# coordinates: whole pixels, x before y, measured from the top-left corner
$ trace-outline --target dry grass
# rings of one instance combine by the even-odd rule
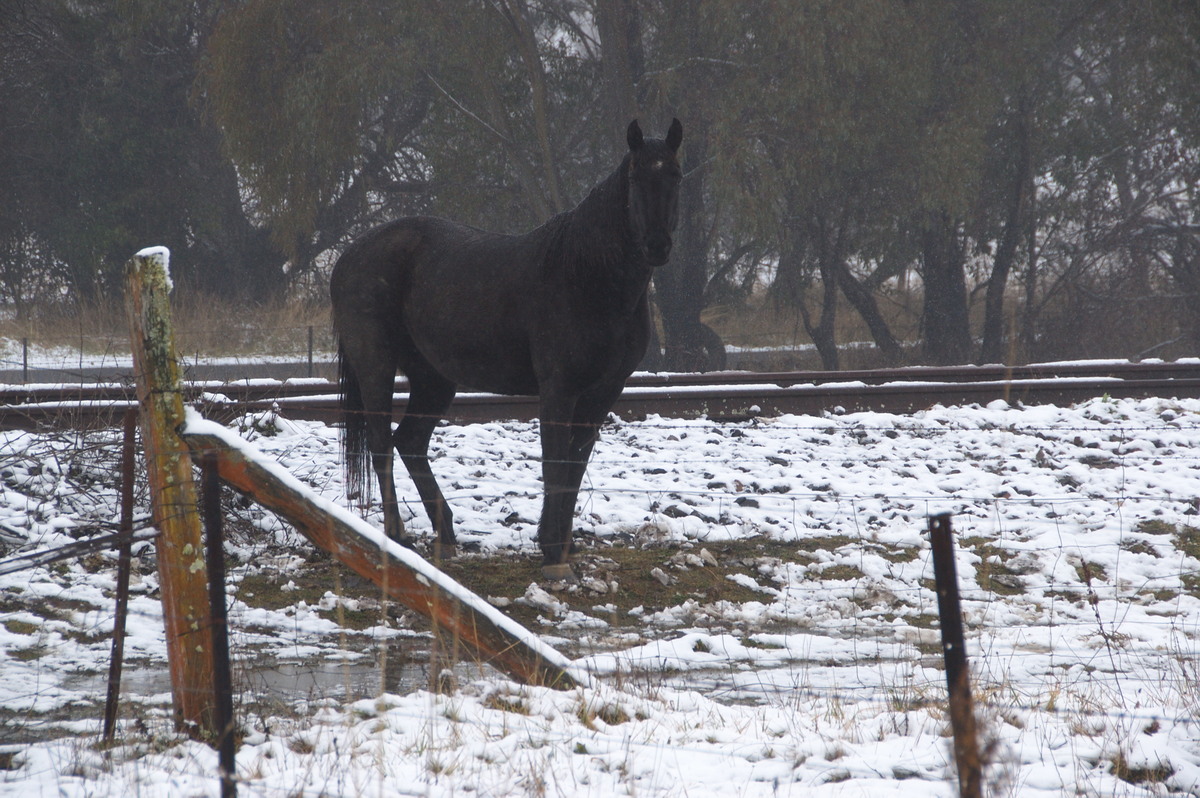
[[[601,593],[591,589],[557,593],[555,597],[570,608],[605,619],[618,628],[641,628],[642,621],[628,612],[641,605],[647,613],[678,606],[690,600],[706,603],[725,601],[739,603],[761,599],[762,595],[728,578],[736,573],[754,578],[756,561],[766,557],[798,562],[804,558],[797,545],[759,538],[726,542],[711,546],[712,562],[700,564],[685,562],[686,552],[699,553],[699,547],[670,546],[646,548],[622,545],[589,545],[580,556],[577,567],[590,583],[616,587]],[[526,585],[540,581],[541,555],[509,552],[487,555],[463,555],[439,567],[479,596],[518,598]],[[315,607],[334,582],[332,572],[342,567],[322,554],[313,553],[301,572],[253,574],[240,581],[242,598],[252,606],[278,610],[302,600]],[[359,612],[346,611],[339,623],[354,631],[376,624],[379,610],[365,607]],[[362,600],[377,595],[377,587],[352,574],[342,574],[347,594]],[[536,628],[538,616],[546,611],[520,603],[507,606],[505,612],[522,624]],[[323,617],[335,620],[335,610],[321,610]],[[415,627],[425,628],[424,619],[413,618]],[[652,575],[656,569],[667,575],[665,581]]]
[[[241,355],[302,355],[307,353],[309,328],[313,328],[314,346],[319,351],[328,351],[332,348],[328,307],[319,304],[293,303],[252,307],[231,305],[210,298],[193,296],[184,301],[172,301],[177,348],[183,356],[201,354],[210,357]],[[74,305],[58,305],[41,309],[20,319],[0,317],[0,337],[15,340],[27,339],[31,345],[44,349],[65,348],[91,355],[129,353],[129,331],[124,305],[116,298]]]
[[[1168,359],[1192,354],[1190,340],[1180,337],[1178,303],[1163,299],[1135,301],[1091,297],[1085,302],[1065,297],[1042,310],[1034,352],[1011,352],[1014,363],[1076,358],[1157,356]],[[323,302],[290,302],[258,307],[239,306],[195,295],[172,302],[178,348],[182,357],[278,356],[295,357],[307,354],[309,329],[313,330],[315,352],[333,351],[328,306]],[[63,349],[88,355],[129,353],[126,313],[119,296],[79,305],[68,303],[42,308],[15,319],[0,313],[0,339],[23,340],[40,349]],[[759,295],[742,304],[711,305],[701,317],[728,345],[747,348],[805,348],[782,356],[779,368],[823,368],[797,308]],[[875,299],[892,334],[910,352],[910,362],[919,363],[922,299],[919,289],[878,294]],[[841,368],[862,369],[884,366],[865,322],[843,298],[839,298],[834,337],[842,347]],[[982,327],[982,294],[977,292],[971,303],[972,330],[978,335]],[[1021,299],[1014,293],[1008,301],[1010,330],[1018,327]],[[820,297],[820,284],[811,289],[810,297]]]
[[[1174,358],[1194,356],[1195,345],[1182,326],[1186,315],[1177,296],[1163,295],[1137,297],[1084,294],[1057,296],[1038,312],[1030,351],[1022,351],[1015,340],[1009,352],[1010,363],[1092,358]],[[757,296],[742,306],[716,306],[705,309],[703,320],[716,331],[728,345],[747,347],[794,347],[811,345],[799,309]],[[918,289],[876,294],[879,310],[893,336],[908,350],[911,364],[919,364],[923,296]],[[874,368],[884,366],[866,323],[844,298],[839,297],[834,336],[840,347],[842,369]],[[1006,302],[1006,325],[1013,335],[1020,335],[1024,298],[1015,284]],[[975,291],[969,298],[970,324],[977,343],[983,327],[983,291]],[[822,369],[818,355],[804,353],[790,360],[801,368]],[[820,283],[810,289],[810,297],[820,297]],[[814,323],[819,317],[819,308],[813,303]]]
[[[728,345],[747,347],[801,346],[812,344],[798,307],[778,303],[768,298],[757,298],[741,306],[723,305],[708,307],[702,315],[703,321],[719,333]],[[918,333],[920,314],[920,299],[914,295],[902,301],[880,301],[880,310],[893,333],[899,340],[915,340]],[[835,335],[839,342],[872,341],[870,331],[859,315],[843,301],[839,304]]]
[[[727,345],[747,348],[766,347],[790,348],[811,346],[812,342],[805,328],[802,316],[797,307],[780,303],[766,297],[755,297],[742,306],[720,305],[707,308],[702,315],[702,320],[716,331]],[[845,347],[841,354],[841,367],[847,369],[872,368],[884,365],[874,345],[870,331],[863,319],[844,299],[840,299],[835,323],[835,338],[841,345],[861,343],[866,345]],[[877,296],[880,312],[892,333],[904,346],[915,347],[919,337],[921,310],[921,298],[918,292]],[[781,368],[823,368],[818,354],[811,350],[789,356],[779,364]],[[821,289],[819,284],[812,289],[812,296],[819,296]],[[819,309],[813,307],[814,324],[819,317]]]

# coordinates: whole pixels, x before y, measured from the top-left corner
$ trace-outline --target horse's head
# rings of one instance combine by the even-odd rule
[[[664,140],[645,139],[636,119],[631,122],[626,133],[630,152],[628,164],[629,196],[628,209],[631,228],[646,259],[652,266],[661,266],[667,262],[672,246],[672,237],[677,221],[678,197],[682,174],[676,153],[682,140],[682,126],[678,119],[674,119]]]

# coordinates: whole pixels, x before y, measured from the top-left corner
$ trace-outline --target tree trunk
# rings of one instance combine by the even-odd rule
[[[841,259],[841,241],[840,230],[836,232],[830,230],[824,220],[818,216],[810,218],[806,240],[815,245],[818,270],[822,283],[822,293],[819,322],[814,323],[806,302],[802,297],[799,306],[805,328],[817,349],[824,370],[835,371],[840,369],[840,358],[836,338],[836,322],[838,306],[838,280],[837,273]],[[798,262],[800,237],[798,231],[792,231],[787,245],[792,251],[791,271],[799,273],[803,266]]]
[[[503,12],[512,29],[516,45],[526,69],[532,91],[531,102],[534,125],[543,168],[543,177],[555,212],[562,212],[568,208],[564,201],[557,168],[558,160],[553,150],[549,126],[549,102],[545,68],[538,50],[537,40],[528,18],[528,9],[524,0],[507,0],[502,4]]]
[[[1025,104],[1022,100],[1014,118],[1013,167],[1007,200],[1005,224],[994,260],[986,291],[983,335],[979,363],[1005,363],[1004,347],[1007,336],[1004,321],[1004,299],[1008,276],[1012,267],[1025,221],[1026,187],[1030,185],[1032,165],[1030,142],[1029,116]]]
[[[1180,331],[1190,342],[1194,351],[1200,347],[1200,242],[1194,237],[1197,233],[1181,230],[1177,234],[1171,261],[1172,265],[1170,272],[1184,298],[1182,302],[1183,317],[1180,321]]]
[[[1021,356],[1027,362],[1032,358],[1035,351],[1036,341],[1038,274],[1039,251],[1037,245],[1037,232],[1034,225],[1030,225],[1026,233],[1027,266],[1025,274],[1023,307],[1021,317],[1020,341],[1022,349]]]
[[[837,283],[843,294],[867,324],[872,336],[884,359],[886,365],[893,366],[900,364],[904,358],[901,346],[892,334],[880,312],[874,296],[853,276],[845,262],[840,259],[831,266],[835,270]]]
[[[724,346],[717,334],[701,322],[700,317],[704,307],[704,290],[707,280],[708,233],[704,199],[703,171],[696,168],[705,159],[707,132],[703,124],[693,124],[687,135],[684,171],[688,175],[681,186],[679,200],[680,219],[670,262],[656,270],[654,280],[657,300],[662,319],[664,343],[664,369],[668,371],[706,371],[724,368],[726,356]]]
[[[624,125],[639,115],[640,104],[636,89],[644,71],[644,57],[641,40],[640,19],[636,5],[632,0],[597,0],[595,6],[595,21],[601,44],[601,68],[603,79],[602,89],[607,119],[614,124]],[[624,155],[625,138],[613,136],[615,155]]]
[[[958,222],[944,212],[931,214],[921,235],[924,289],[924,350],[928,362],[933,365],[949,365],[966,363],[970,361],[971,339],[965,282],[963,249]]]
[[[236,173],[232,164],[221,157],[214,131],[206,129],[197,148],[199,157],[190,176],[196,201],[203,214],[194,228],[194,242],[182,253],[179,275],[184,283],[206,295],[261,305],[284,297],[288,279],[283,271],[285,256],[273,243],[268,229],[254,226],[244,210]]]
[[[835,325],[837,313],[837,289],[836,278],[831,274],[827,264],[823,259],[820,269],[823,287],[820,320],[813,326],[806,304],[802,301],[800,308],[806,330],[811,337],[821,359],[823,369],[830,371],[840,370],[840,360],[835,333]]]
[[[661,317],[663,350],[658,349],[658,339],[654,337],[642,366],[677,371],[704,371],[723,368],[727,358],[721,338],[700,320],[708,278],[707,263],[710,233],[705,203],[704,170],[700,168],[706,158],[708,126],[700,113],[680,113],[665,96],[657,104],[658,109],[672,112],[684,120],[683,169],[685,176],[679,196],[679,221],[670,262],[656,270],[654,277],[655,301]],[[609,116],[625,122],[648,110],[642,23],[637,0],[594,0],[594,18],[602,49],[603,105]],[[685,41],[698,37],[699,16],[691,7],[674,16],[673,23]],[[695,95],[704,76],[682,71],[686,84],[673,94],[682,99]]]

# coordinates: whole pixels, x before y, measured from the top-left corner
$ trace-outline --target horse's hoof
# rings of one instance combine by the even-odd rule
[[[544,565],[542,569],[542,573],[544,580],[554,582],[561,582],[576,583],[579,581],[577,576],[569,563],[559,563],[561,564]]]
[[[447,561],[455,558],[457,554],[457,545],[454,543],[443,543],[439,541],[434,541],[432,549],[433,557],[435,562]]]

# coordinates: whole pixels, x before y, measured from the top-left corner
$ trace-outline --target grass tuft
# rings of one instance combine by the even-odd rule
[[[1128,783],[1137,785],[1148,784],[1160,784],[1164,783],[1173,776],[1175,771],[1169,764],[1161,763],[1153,767],[1135,767],[1130,765],[1124,754],[1119,752],[1111,763],[1110,772],[1118,778]]]

